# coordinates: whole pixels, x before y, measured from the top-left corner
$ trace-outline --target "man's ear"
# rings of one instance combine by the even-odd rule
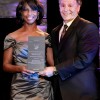
[[[82,6],[78,5],[77,10],[78,14],[80,11],[80,7]]]

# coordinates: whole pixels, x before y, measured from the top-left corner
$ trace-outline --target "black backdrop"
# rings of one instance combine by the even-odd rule
[[[98,6],[98,0],[82,0],[83,3],[81,9],[80,14],[79,12],[80,17],[82,17],[93,22],[99,27],[99,21]],[[48,23],[48,32],[50,33],[52,29],[53,28],[59,24],[62,20],[62,19],[59,12],[58,0],[47,0],[47,15],[48,21],[47,19]]]
[[[0,100],[9,100],[10,94],[10,86],[12,74],[10,74],[6,72],[4,72],[2,68],[3,56],[3,41],[6,35],[11,32],[14,31],[20,27],[16,24],[16,19],[14,18],[0,18]],[[81,8],[80,15],[82,17],[93,22],[99,27],[99,22],[98,7],[98,0],[83,0],[83,4]],[[58,9],[59,9],[58,4],[58,0],[47,0],[47,24],[48,22],[47,26],[48,26],[47,32],[50,33],[53,28],[59,24],[62,20]],[[98,66],[98,64],[99,60],[98,55],[97,53],[96,62]],[[97,78],[98,76],[100,74],[97,74]]]

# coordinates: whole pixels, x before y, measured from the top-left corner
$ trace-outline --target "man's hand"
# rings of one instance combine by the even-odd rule
[[[51,67],[47,67],[44,69],[45,70],[38,73],[42,76],[46,76],[49,77],[53,76],[54,71],[56,71],[56,68],[53,66],[49,66]]]

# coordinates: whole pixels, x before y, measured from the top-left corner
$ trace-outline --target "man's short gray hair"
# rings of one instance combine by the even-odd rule
[[[81,7],[82,3],[82,0],[76,0],[76,1]],[[61,1],[59,0],[58,0],[59,2]]]

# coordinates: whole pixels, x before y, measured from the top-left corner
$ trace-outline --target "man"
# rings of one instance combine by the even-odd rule
[[[97,26],[93,23],[84,19],[79,17],[78,14],[79,13],[82,2],[81,0],[59,0],[59,6],[61,15],[63,19],[63,23],[62,23],[55,28],[53,30],[51,34],[50,33],[51,39],[51,44],[53,51],[54,57],[54,61],[55,67],[53,66],[47,67],[44,72],[45,75],[49,77],[53,76],[55,72],[59,73],[55,77],[59,79],[60,93],[61,91],[62,100],[95,100],[97,99],[96,94],[97,94],[96,89],[96,83],[94,71],[94,65],[95,67],[94,61],[93,61],[98,49],[98,39],[99,35]],[[59,97],[58,92],[59,89],[56,87],[55,86],[58,85],[57,81],[55,85],[54,83],[54,86],[55,97]],[[65,30],[66,31],[64,34],[63,30],[66,23],[67,27]],[[61,98],[55,98],[55,100],[61,100]],[[63,36],[62,35],[63,32]]]

